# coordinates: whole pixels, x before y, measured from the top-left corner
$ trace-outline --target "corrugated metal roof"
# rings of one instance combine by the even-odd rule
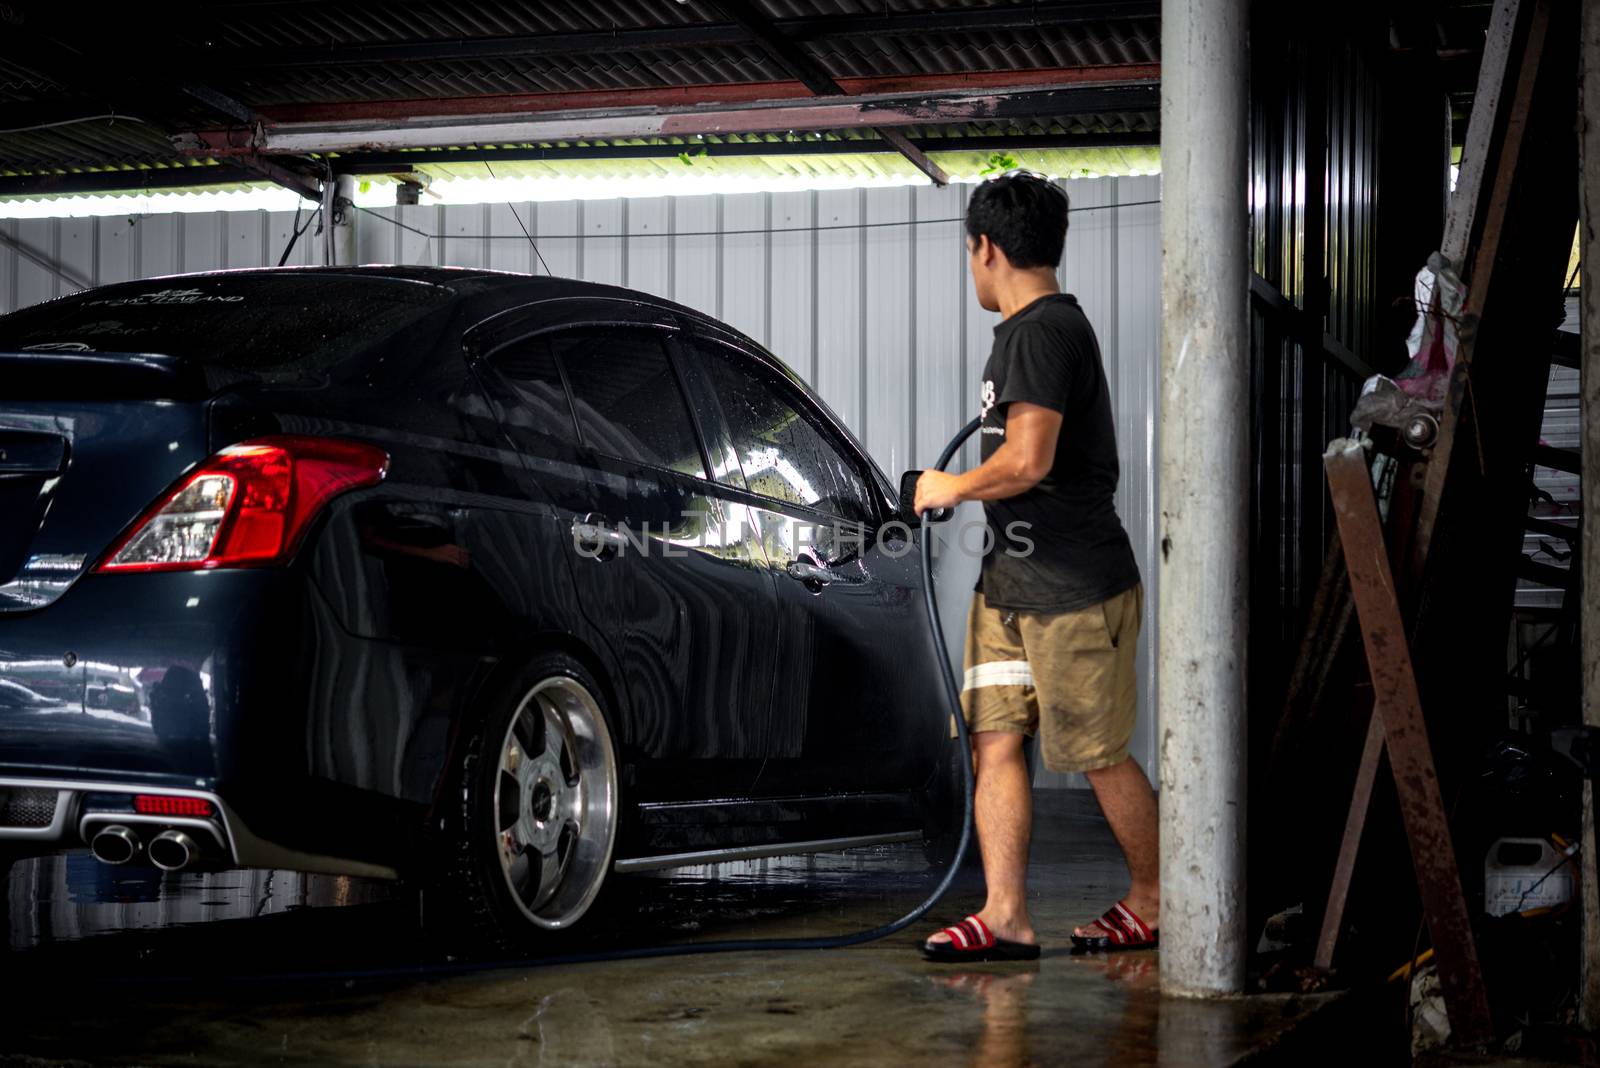
[[[920,176],[906,159],[892,153],[863,152],[820,155],[787,155],[690,158],[687,164],[676,157],[633,159],[604,158],[583,160],[472,162],[422,165],[415,170],[438,180],[492,178],[505,179],[543,179],[640,180],[693,177],[712,185],[720,178],[850,180],[865,184],[888,177],[917,181]],[[1010,152],[1018,165],[1048,175],[1067,178],[1139,176],[1159,173],[1159,150],[1154,145],[1079,149],[1020,149]],[[931,152],[930,157],[956,181],[977,180],[991,164],[989,151]],[[153,194],[195,192],[194,185],[173,185],[168,178],[171,168],[131,173],[127,188],[114,196],[130,200]],[[203,186],[208,191],[235,192],[277,188],[265,181],[229,181]],[[0,196],[0,202],[57,200],[74,194],[46,194],[17,197]],[[389,175],[370,175],[362,181],[391,186],[396,180]],[[499,195],[453,197],[459,201],[500,200]]]
[[[186,165],[169,143],[170,132],[229,122],[207,113],[156,71],[176,71],[268,114],[287,106],[793,81],[791,74],[733,25],[716,5],[702,0],[552,0],[535,4],[473,0],[435,5],[336,5],[293,3],[219,3],[187,12],[183,21],[153,19],[135,8],[96,15],[107,65],[128,65],[126,106],[154,125],[122,119],[7,133],[0,137],[0,175],[10,176]],[[1128,0],[1121,7],[1149,17],[1026,25],[1028,5],[977,0],[754,0],[755,7],[782,26],[816,63],[836,79],[870,78],[1157,63],[1160,41],[1155,5]],[[0,103],[6,119],[42,108],[53,117],[101,113],[121,91],[101,64],[97,82],[65,87],[76,71],[29,67],[26,48],[0,62]],[[573,32],[593,35],[582,49],[465,59],[451,53],[509,38],[536,39]],[[1088,133],[1153,132],[1155,114],[1109,116],[1058,116],[1057,128]],[[93,59],[93,41],[68,13],[43,13],[27,29]],[[1006,15],[1003,29],[928,30],[926,18]],[[625,47],[605,47],[605,35],[672,32],[686,45],[644,48],[634,36]],[[364,59],[350,49],[426,47],[427,57]],[[952,127],[951,136],[1011,136],[1018,126]],[[850,19],[869,19],[876,33],[849,33]]]

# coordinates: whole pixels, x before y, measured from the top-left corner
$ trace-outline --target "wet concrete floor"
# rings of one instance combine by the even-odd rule
[[[1072,791],[1039,792],[1031,895],[1045,954],[1039,963],[958,967],[925,964],[915,949],[921,935],[978,907],[982,876],[971,868],[929,919],[879,942],[841,950],[575,962],[570,958],[668,943],[838,934],[875,926],[909,910],[939,879],[919,846],[894,847],[653,874],[619,880],[588,932],[555,948],[559,963],[504,962],[469,969],[424,934],[419,900],[387,884],[277,872],[168,875],[100,866],[85,854],[17,862],[6,885],[6,1021],[0,1029],[0,1065],[72,1064],[209,1065],[767,1065],[772,1064],[1225,1065],[1272,1043],[1318,1007],[1314,999],[1265,996],[1211,1004],[1159,998],[1155,952],[1077,958],[1066,951],[1072,927],[1095,916],[1125,888],[1126,871],[1091,797]]]

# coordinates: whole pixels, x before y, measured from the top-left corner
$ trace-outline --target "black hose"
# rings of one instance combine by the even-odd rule
[[[949,665],[934,585],[932,558],[932,535],[928,513],[921,516],[921,559],[924,581],[924,601],[938,658],[945,668],[943,674],[949,706],[940,715],[953,714],[956,730],[954,758],[962,770],[963,812],[961,835],[950,868],[928,897],[908,913],[890,922],[865,931],[843,935],[805,938],[759,938],[676,944],[523,959],[287,974],[279,973],[247,977],[268,982],[309,979],[333,980],[418,978],[501,969],[525,969],[556,965],[737,952],[812,950],[842,948],[874,941],[897,933],[922,917],[947,893],[961,869],[973,835],[973,800],[974,782],[968,731],[960,707],[960,688],[953,668]],[[934,469],[943,470],[963,443],[977,430],[981,420],[974,418],[951,439],[939,457]]]

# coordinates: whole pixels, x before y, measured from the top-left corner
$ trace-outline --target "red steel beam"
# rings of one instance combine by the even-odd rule
[[[272,123],[402,120],[423,117],[447,117],[646,106],[669,107],[815,98],[810,89],[797,80],[446,98],[267,105],[255,109]],[[1087,83],[1158,82],[1161,70],[1157,63],[1101,66],[839,78],[838,85],[849,95],[975,90],[1038,86],[1069,86]]]

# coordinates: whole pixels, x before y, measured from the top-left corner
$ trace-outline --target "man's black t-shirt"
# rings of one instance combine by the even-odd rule
[[[1054,409],[1064,417],[1050,473],[1032,489],[1013,497],[984,503],[992,538],[977,587],[992,607],[1054,614],[1086,608],[1134,587],[1140,580],[1130,543],[1113,504],[1119,474],[1112,411],[1100,350],[1094,333],[1075,296],[1056,294],[1039,298],[998,325],[982,388],[981,457],[986,461],[1004,440],[1007,405],[1020,401]]]

